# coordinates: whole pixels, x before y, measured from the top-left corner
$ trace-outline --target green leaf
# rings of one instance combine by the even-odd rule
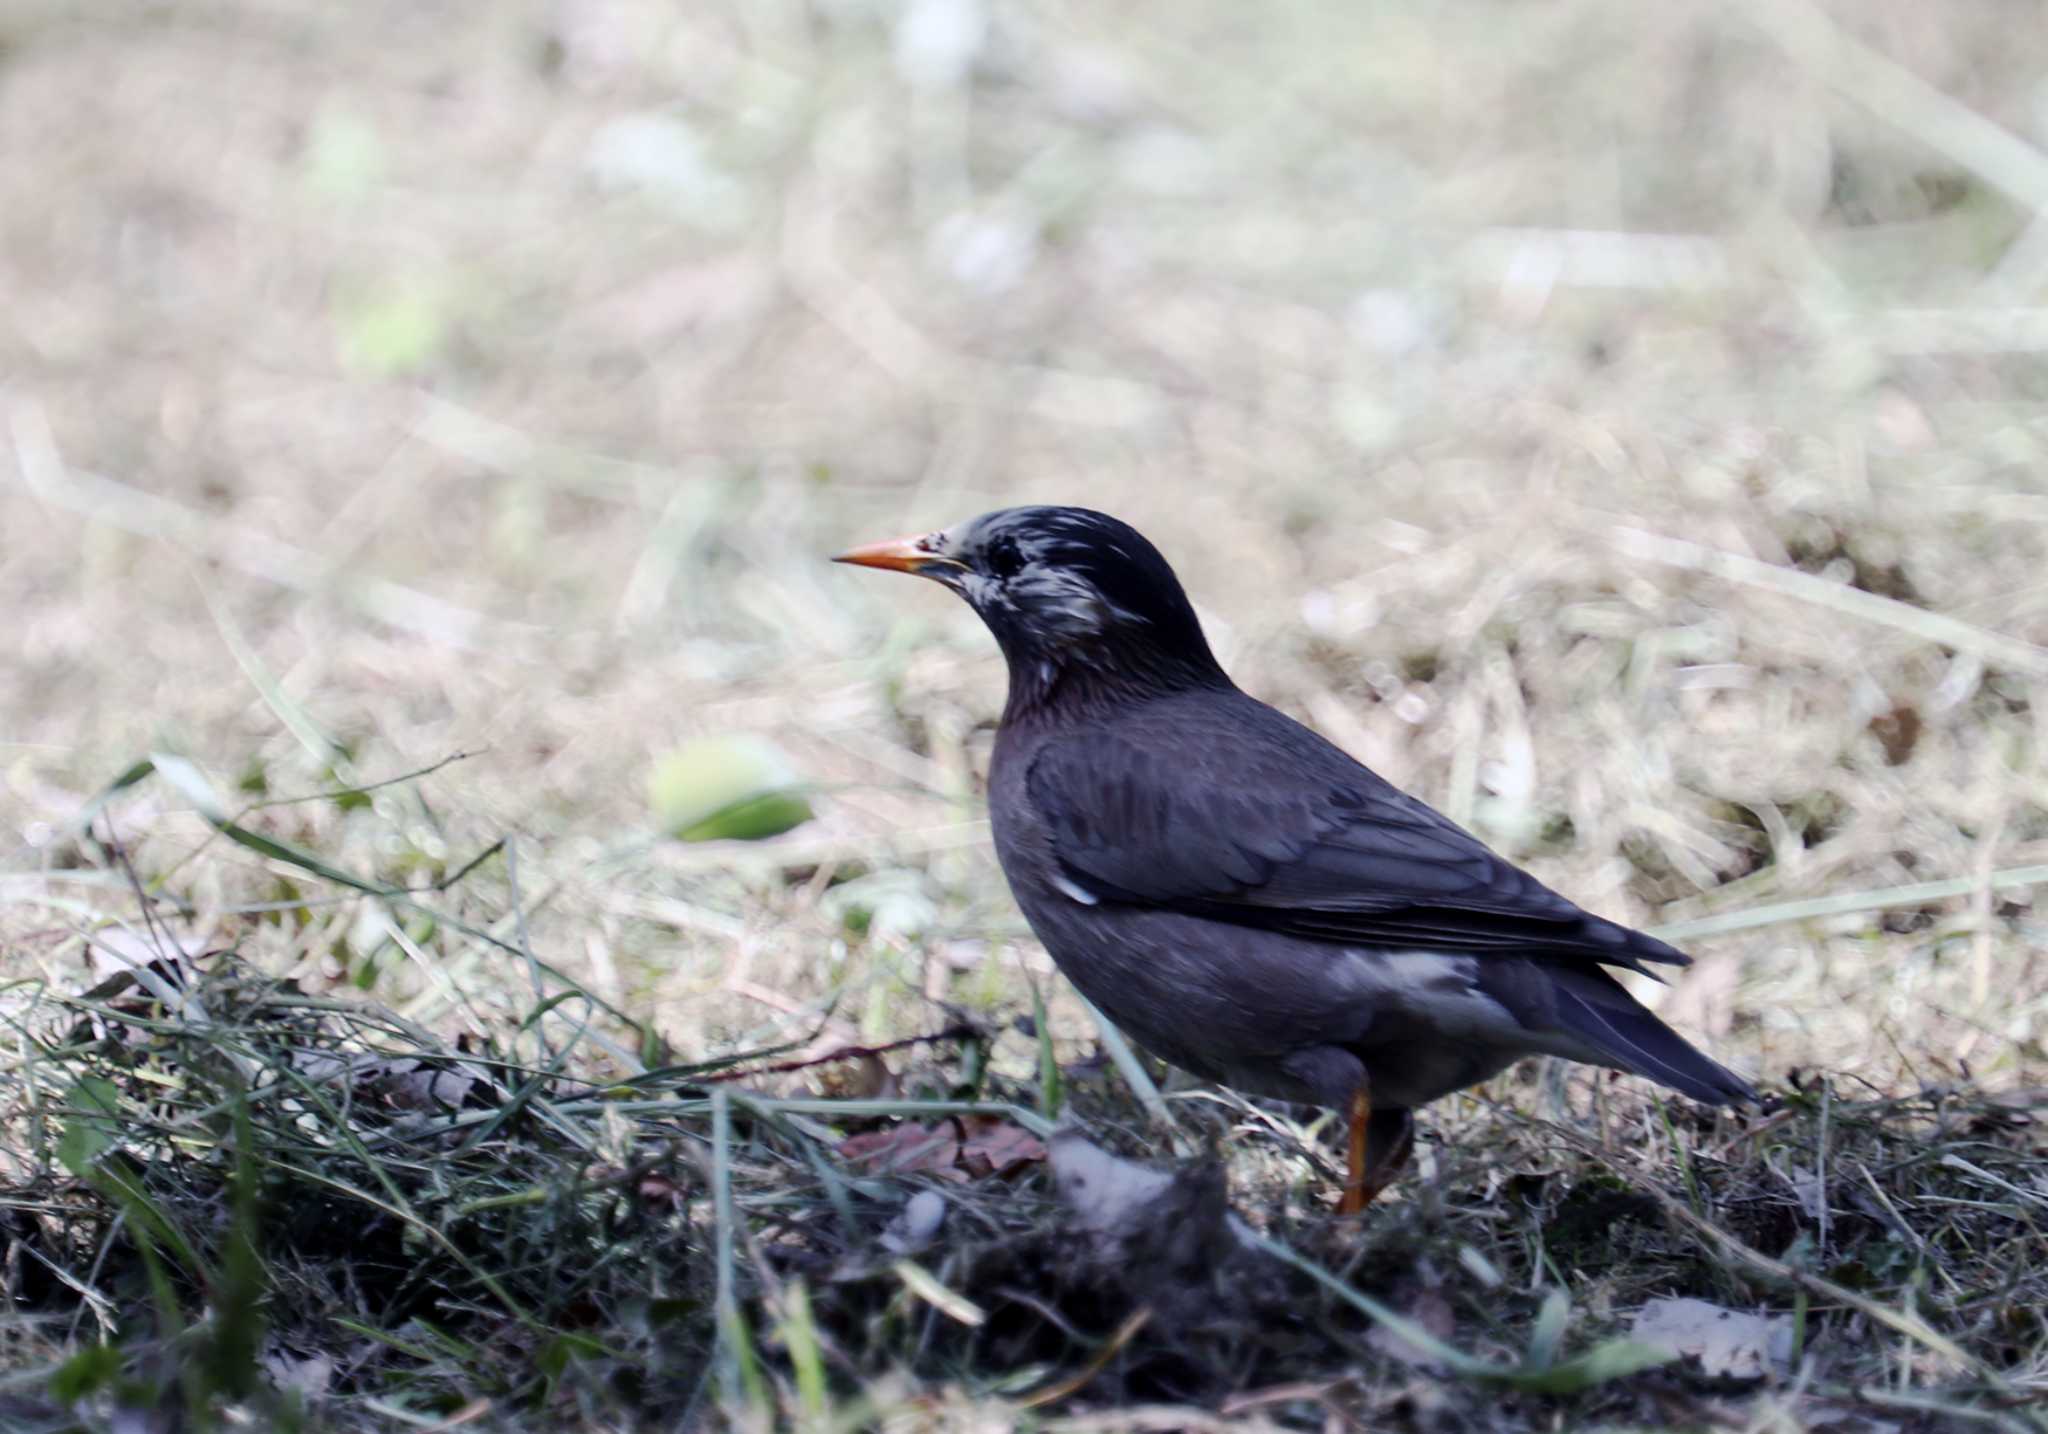
[[[346,755],[340,743],[325,732],[309,714],[285,692],[281,684],[246,637],[224,604],[217,599],[210,589],[201,589],[216,626],[235,661],[256,689],[264,702],[316,761],[332,764]]]
[[[764,738],[741,735],[696,740],[658,759],[650,779],[649,800],[659,826],[665,833],[685,841],[737,839],[756,840],[779,835],[810,819],[813,814],[791,762],[779,748]]]
[[[1566,1290],[1554,1286],[1546,1295],[1531,1333],[1526,1354],[1520,1366],[1502,1375],[1500,1382],[1531,1393],[1568,1394],[1669,1362],[1674,1354],[1663,1346],[1622,1339],[1610,1340],[1561,1363],[1557,1358],[1569,1320],[1570,1300]]]
[[[97,1344],[82,1350],[64,1362],[50,1378],[49,1391],[51,1397],[62,1404],[73,1404],[105,1388],[120,1376],[123,1359],[118,1348],[107,1344]]]
[[[783,1341],[795,1373],[800,1407],[806,1420],[816,1423],[823,1421],[827,1405],[827,1386],[821,1347],[806,1288],[800,1279],[787,1286],[786,1314],[781,1326]]]
[[[1031,984],[1033,1017],[1038,1047],[1040,1109],[1048,1119],[1057,1119],[1063,1101],[1061,1075],[1052,1042],[1049,1020],[1042,993],[1034,980]]]
[[[75,1176],[85,1178],[100,1155],[117,1144],[119,1091],[111,1082],[99,1077],[84,1077],[71,1087],[67,1100],[72,1112],[65,1122],[57,1146],[58,1160]]]
[[[559,1332],[546,1342],[535,1357],[537,1367],[551,1389],[559,1384],[561,1378],[575,1360],[603,1356],[609,1351],[600,1342],[568,1332]]]
[[[86,831],[100,811],[119,793],[152,775],[155,770],[153,763],[146,758],[132,764],[85,804],[74,819],[73,830]]]
[[[206,775],[190,760],[172,753],[154,753],[150,759],[155,771],[179,789],[206,821],[225,837],[262,855],[288,863],[331,882],[378,896],[392,896],[392,888],[357,877],[299,849],[230,821]]]
[[[1570,1307],[1569,1295],[1561,1288],[1553,1287],[1547,1293],[1533,1326],[1523,1365],[1524,1369],[1532,1372],[1549,1368],[1555,1361],[1569,1317]]]
[[[136,1234],[139,1248],[150,1268],[150,1281],[156,1292],[160,1314],[167,1330],[177,1323],[178,1299],[160,1262],[166,1253],[187,1279],[210,1287],[217,1281],[212,1266],[178,1221],[148,1193],[135,1174],[118,1161],[108,1161],[93,1169],[90,1181],[101,1194],[117,1203]]]
[[[1546,1394],[1571,1394],[1672,1362],[1678,1356],[1668,1348],[1626,1339],[1608,1340],[1573,1358],[1538,1369],[1517,1370],[1500,1377],[1500,1382],[1523,1392]]]
[[[208,822],[218,825],[226,820],[224,809],[210,781],[199,767],[188,759],[172,753],[153,753],[150,759],[155,771],[173,784]]]
[[[683,841],[701,841],[726,839],[759,840],[779,835],[811,819],[813,812],[802,795],[771,793],[745,799],[726,808],[703,820],[673,834]]]
[[[255,1130],[245,1096],[237,1100],[233,1116],[233,1162],[229,1188],[231,1217],[220,1256],[218,1284],[210,1292],[211,1321],[197,1361],[213,1389],[235,1400],[246,1399],[261,1381],[261,1353],[266,1325],[264,1309],[270,1274],[258,1245],[260,1218]]]

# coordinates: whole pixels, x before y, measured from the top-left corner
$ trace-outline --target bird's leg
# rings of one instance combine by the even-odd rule
[[[1404,1109],[1383,1107],[1372,1112],[1369,1118],[1368,1156],[1366,1166],[1368,1177],[1361,1195],[1361,1205],[1368,1205],[1393,1182],[1412,1154],[1414,1127],[1412,1113]]]
[[[1367,1176],[1368,1127],[1372,1113],[1368,1081],[1362,1077],[1353,1092],[1349,1107],[1349,1133],[1347,1159],[1347,1176],[1338,1207],[1338,1213],[1345,1216],[1360,1214],[1378,1191],[1376,1186],[1368,1191]]]

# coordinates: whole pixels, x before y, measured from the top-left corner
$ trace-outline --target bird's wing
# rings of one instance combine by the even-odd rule
[[[1641,961],[1684,965],[1689,958],[1650,937],[1582,911],[1425,804],[1406,795],[1299,724],[1234,692],[1195,708],[1071,732],[1043,742],[1029,763],[1025,789],[1048,828],[1062,875],[1083,894],[1101,900],[1163,908],[1335,942],[1585,960],[1642,970]]]

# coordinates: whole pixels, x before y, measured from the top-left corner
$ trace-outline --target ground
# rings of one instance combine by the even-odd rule
[[[1127,1427],[2039,1428],[2048,1378],[2040,1127],[2048,982],[2031,883],[2048,873],[2046,482],[2048,31],[2020,0],[1647,7],[1606,0],[1421,5],[572,0],[494,5],[13,2],[0,18],[0,596],[14,641],[0,672],[0,1103],[8,1427],[665,1428],[680,1424]],[[938,589],[829,566],[826,554],[1017,501],[1084,501],[1133,521],[1169,554],[1234,675],[1601,914],[1659,929],[1698,961],[1647,1001],[1772,1094],[1763,1110],[1711,1116],[1588,1072],[1529,1065],[1429,1112],[1415,1176],[1356,1226],[1330,1216],[1330,1127],[1150,1068],[1102,1035],[1025,932],[992,861],[980,788],[1004,674],[973,615]],[[648,789],[664,753],[740,740],[815,816],[760,842],[670,840]],[[1057,1109],[1101,1149],[1175,1171],[1168,1248],[1086,1227],[1035,1152]],[[1635,1364],[1622,1342],[1651,1301],[1686,1296],[1796,1332],[1758,1377]],[[848,1152],[938,1124],[937,1158],[880,1174]],[[1237,1245],[1225,1208],[1318,1273]],[[945,1192],[936,1234],[903,1225],[920,1188]],[[1419,1354],[1385,1315],[1418,1319],[1450,1348]],[[730,744],[673,779],[686,806]]]

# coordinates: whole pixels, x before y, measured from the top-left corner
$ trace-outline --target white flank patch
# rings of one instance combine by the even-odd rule
[[[1052,878],[1053,883],[1057,889],[1074,901],[1085,906],[1094,906],[1100,903],[1098,896],[1059,874],[1055,873]]]

